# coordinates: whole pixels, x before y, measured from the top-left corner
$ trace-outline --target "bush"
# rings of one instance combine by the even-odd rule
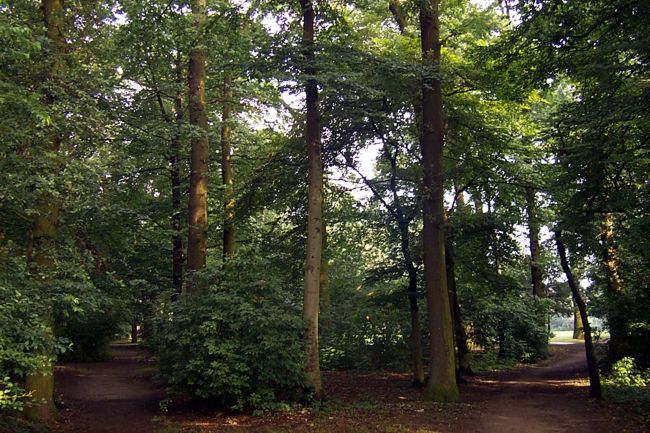
[[[523,362],[533,362],[547,356],[548,332],[545,324],[546,316],[544,302],[530,295],[520,295],[513,293],[500,299],[481,297],[465,305],[466,321],[470,323],[472,331],[470,337],[477,344],[487,350],[497,350],[500,357],[512,359]]]
[[[183,394],[237,410],[250,409],[268,411],[286,407],[285,403],[301,397],[306,385],[302,371],[301,318],[300,310],[289,302],[268,279],[252,281],[250,273],[231,272],[230,281],[238,281],[236,285],[221,284],[210,287],[207,294],[196,298],[183,298],[173,304],[170,312],[162,316],[154,343],[158,353],[161,372],[168,381],[169,391],[173,395]],[[264,266],[255,264],[259,269],[264,270]]]
[[[650,371],[642,372],[637,367],[634,359],[629,357],[625,357],[613,364],[611,374],[607,377],[608,383],[613,385],[636,386],[641,387],[650,386]]]
[[[108,312],[96,311],[80,315],[75,315],[68,319],[64,324],[57,327],[57,334],[62,337],[71,342],[71,349],[65,352],[59,356],[59,360],[66,361],[100,361],[110,359],[110,353],[109,348],[110,342],[114,340],[116,334],[120,329],[119,324]]]
[[[347,302],[335,306],[332,313],[333,319],[328,329],[323,329],[321,343],[321,366],[326,369],[367,371],[380,369],[391,370],[401,370],[409,366],[409,348],[406,339],[410,332],[407,311],[400,310],[389,304],[376,305],[368,301],[367,296],[346,299]]]
[[[12,382],[10,377],[0,377],[0,413],[8,411],[20,411],[24,408],[25,403],[29,396],[23,389],[13,382]]]
[[[616,402],[621,403],[630,404],[635,407],[646,424],[650,424],[650,370],[640,370],[633,358],[626,357],[614,363],[610,374],[604,377],[603,382],[606,397]]]
[[[47,304],[43,298],[42,287],[33,282],[27,269],[27,263],[24,258],[11,255],[7,250],[0,247],[0,319],[0,412],[20,411],[29,400],[19,385],[26,375],[44,371],[52,361],[55,353],[64,350],[65,342],[54,338],[43,316],[47,309]]]

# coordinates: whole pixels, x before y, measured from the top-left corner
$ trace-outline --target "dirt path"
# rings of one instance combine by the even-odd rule
[[[550,360],[537,365],[524,367],[475,379],[468,389],[479,388],[475,396],[470,392],[469,400],[483,395],[480,414],[471,431],[478,433],[558,433],[562,432],[581,433],[607,433],[629,431],[637,431],[638,426],[629,423],[625,411],[620,412],[604,402],[587,398],[587,369],[583,345],[578,344],[552,348],[555,356]]]
[[[159,401],[164,398],[164,388],[152,378],[156,366],[144,349],[130,345],[114,345],[111,349],[113,359],[106,362],[82,363],[69,363],[58,365],[55,370],[56,395],[62,400],[64,406],[61,422],[55,433],[153,433],[157,425],[153,418],[158,415]]]
[[[154,433],[158,430],[189,433],[269,433],[561,433],[640,433],[645,430],[636,421],[638,417],[630,409],[587,398],[586,366],[583,347],[579,345],[552,347],[553,358],[540,364],[472,377],[467,383],[461,386],[462,402],[444,405],[422,402],[421,390],[412,389],[408,374],[327,372],[324,379],[328,401],[320,413],[314,414],[301,410],[269,417],[262,417],[186,407],[163,414],[158,411],[158,403],[164,396],[163,387],[152,378],[156,367],[143,349],[127,345],[113,347],[114,359],[110,362],[60,365],[56,369],[57,394],[61,394],[68,409],[63,412],[63,421],[55,433]]]

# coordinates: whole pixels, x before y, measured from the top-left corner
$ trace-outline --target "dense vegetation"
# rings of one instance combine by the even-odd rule
[[[546,356],[549,315],[577,315],[591,347],[588,314],[603,319],[609,335],[607,356],[592,360],[592,395],[598,395],[596,368],[612,372],[615,386],[647,384],[650,332],[650,46],[648,1],[476,1],[463,0],[322,2],[135,1],[0,0],[0,199],[0,418],[22,412],[45,421],[53,414],[51,371],[56,360],[94,360],[108,357],[108,344],[116,338],[144,339],[157,354],[171,393],[239,409],[271,410],[322,397],[320,369],[391,369],[412,371],[414,383],[427,384],[426,397],[444,401],[457,399],[456,375],[472,372],[472,355],[531,362]]]

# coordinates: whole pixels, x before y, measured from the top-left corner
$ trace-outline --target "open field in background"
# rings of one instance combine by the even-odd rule
[[[573,339],[573,330],[567,331],[552,331],[553,336],[550,340],[551,343],[577,343],[582,344],[584,340],[579,340]],[[600,340],[601,341],[609,338],[609,334],[606,332],[601,332],[596,340]]]

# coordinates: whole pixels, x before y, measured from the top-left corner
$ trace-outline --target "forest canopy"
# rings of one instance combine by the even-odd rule
[[[616,361],[629,358],[641,369],[650,365],[650,177],[650,3],[625,0],[564,1],[374,0],[339,2],[324,1],[102,0],[1,0],[0,9],[0,291],[0,417],[20,412],[45,421],[53,416],[52,367],[59,360],[104,360],[114,339],[143,340],[156,355],[170,392],[239,410],[269,411],[324,398],[321,370],[406,370],[432,401],[458,400],[457,380],[488,358],[530,363],[546,357],[551,317],[574,317],[588,342],[603,333],[607,349],[599,363],[604,372]],[[602,319],[602,329],[590,329],[588,316]]]

